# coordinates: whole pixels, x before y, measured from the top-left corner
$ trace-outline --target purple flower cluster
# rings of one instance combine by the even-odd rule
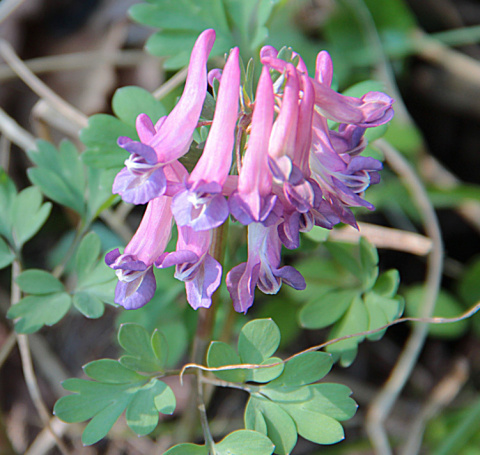
[[[248,228],[248,260],[229,271],[226,276],[226,283],[236,311],[245,313],[253,303],[255,287],[268,294],[276,294],[283,282],[297,289],[303,289],[306,283],[300,273],[291,266],[281,266],[281,247],[298,248],[299,233],[308,231],[315,225],[330,229],[340,221],[356,227],[355,219],[349,207],[374,207],[361,197],[366,188],[379,180],[378,172],[383,167],[378,160],[360,156],[366,145],[364,134],[367,128],[387,123],[393,116],[392,99],[381,92],[369,92],[361,98],[346,97],[331,89],[333,69],[329,54],[321,51],[317,57],[315,77],[311,78],[301,57],[294,54],[296,64],[280,59],[276,49],[266,45],[261,51],[262,70],[254,102],[245,99],[241,85],[238,47],[231,50],[223,71],[214,70],[207,75],[206,63],[215,39],[215,30],[206,30],[199,36],[192,51],[184,93],[171,113],[154,124],[145,114],[138,115],[136,125],[140,142],[122,136],[117,143],[131,154],[116,178],[112,189],[127,202],[148,205],[140,226],[122,255],[118,249],[107,254],[106,263],[116,271],[119,280],[114,301],[128,309],[138,309],[151,299],[155,290],[153,266],[160,268],[176,266],[175,277],[185,282],[188,302],[194,309],[211,306],[211,297],[221,283],[222,267],[209,253],[214,229],[222,225],[230,215]],[[214,78],[220,82],[215,113],[202,155],[190,175],[178,159],[189,151],[194,131],[198,124],[207,89],[207,80],[212,84]],[[237,175],[231,175],[234,150],[239,151],[239,131],[248,137],[245,151],[236,162]],[[174,219],[178,228],[178,241],[175,252],[165,252]],[[339,123],[335,130],[330,129],[327,120]],[[238,106],[242,95],[242,111]]]

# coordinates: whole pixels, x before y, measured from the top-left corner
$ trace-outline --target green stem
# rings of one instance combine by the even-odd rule
[[[261,389],[260,386],[248,385],[241,383],[232,382],[218,379],[213,377],[207,377],[201,374],[200,381],[204,383],[220,387],[228,388],[232,388],[244,391],[251,394],[255,393],[259,393]]]
[[[83,237],[89,228],[92,222],[85,222],[81,221],[78,228],[77,227],[76,233],[74,239],[72,243],[69,247],[67,252],[64,256],[60,264],[55,267],[52,273],[56,278],[60,278],[64,272],[65,268],[75,251]]]
[[[194,377],[191,394],[188,407],[184,413],[174,438],[179,442],[193,439],[198,425],[196,417],[195,406],[198,410],[206,445],[211,453],[213,453],[214,442],[209,428],[204,397],[203,382],[199,379],[200,371]],[[216,311],[219,304],[220,294],[218,289],[212,296],[212,303],[209,309],[203,308],[198,309],[197,329],[195,335],[191,357],[193,363],[203,364],[205,359],[205,355],[213,333]],[[221,264],[223,264],[228,224],[228,219],[223,225],[215,229],[212,235],[212,240],[209,254]]]

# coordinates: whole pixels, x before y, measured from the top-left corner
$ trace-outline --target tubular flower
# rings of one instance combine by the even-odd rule
[[[113,250],[107,254],[105,260],[108,266],[114,269],[119,280],[115,292],[115,303],[122,305],[125,309],[136,309],[146,304],[153,297],[156,287],[152,266],[157,258],[163,253],[170,237],[172,222],[172,215],[170,209],[171,201],[170,197],[162,196],[149,202],[139,227],[129,243],[125,248],[124,253],[120,254],[119,249]]]
[[[239,92],[240,84],[239,50],[235,47],[231,52],[225,66],[222,77],[213,122],[205,146],[203,153],[185,184],[184,190],[177,193],[173,199],[172,209],[177,225],[190,227],[196,231],[212,229],[224,223],[229,214],[228,204],[222,193],[232,162],[232,154],[235,137],[235,129],[238,117]]]
[[[211,304],[211,297],[220,284],[221,281],[222,269],[221,265],[208,253],[211,241],[211,231],[203,231],[197,232],[187,226],[179,227],[179,233],[176,251],[172,253],[164,253],[155,263],[156,267],[165,268],[174,265],[176,266],[175,278],[185,282],[187,298],[187,300],[194,310],[200,307],[208,308]]]
[[[266,227],[260,223],[251,223],[248,227],[248,259],[246,263],[239,264],[228,273],[226,279],[227,287],[233,302],[234,308],[237,312],[246,312],[253,303],[255,287],[267,294],[276,294],[279,290],[283,281],[297,290],[305,289],[305,280],[297,270],[290,266],[279,267],[281,258],[281,243],[277,231],[277,225]]]
[[[113,187],[113,192],[120,194],[125,201],[136,204],[142,204],[165,193],[167,188],[167,182],[163,167],[185,154],[189,149],[194,131],[198,123],[206,93],[207,81],[206,63],[215,39],[215,31],[210,29],[203,32],[198,38],[192,50],[184,92],[178,103],[168,116],[162,118],[154,125],[147,115],[141,113],[137,119],[136,126],[140,141],[134,141],[127,137],[120,137],[117,143],[131,154],[125,163],[126,167],[117,175]]]
[[[257,89],[250,136],[248,142],[247,148],[239,175],[237,191],[233,193],[229,200],[230,212],[239,222],[246,225],[252,222],[259,222],[270,223],[272,219],[271,214],[277,197],[272,194],[272,176],[268,166],[268,145],[273,123],[274,109],[274,98],[272,81],[268,70],[265,66],[262,71]]]

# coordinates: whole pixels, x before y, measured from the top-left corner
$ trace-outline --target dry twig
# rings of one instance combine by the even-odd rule
[[[419,178],[404,158],[389,144],[383,140],[378,140],[377,144],[384,154],[389,165],[396,172],[412,194],[412,198],[422,217],[426,233],[432,241],[432,249],[428,257],[428,265],[425,286],[424,302],[421,313],[422,317],[430,317],[433,312],[441,282],[443,263],[443,247],[440,229],[434,209]],[[389,378],[376,398],[372,403],[367,414],[366,428],[377,454],[387,455],[392,453],[386,432],[384,427],[384,423],[412,371],[424,344],[428,331],[428,324],[420,323],[415,325],[409,338]]]
[[[32,89],[40,98],[44,98],[48,103],[78,127],[79,129],[87,126],[87,117],[81,112],[72,106],[59,96],[30,71],[28,68],[17,55],[9,43],[4,40],[0,40],[0,54],[8,64],[17,74],[22,81]]]

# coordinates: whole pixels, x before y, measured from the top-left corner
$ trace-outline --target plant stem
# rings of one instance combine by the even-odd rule
[[[70,452],[64,443],[53,430],[50,424],[50,414],[42,398],[33,366],[32,358],[27,335],[21,334],[17,334],[16,336],[21,358],[22,366],[26,384],[31,398],[40,417],[44,426],[50,431],[59,449],[63,455],[69,455]],[[21,292],[16,280],[21,271],[21,266],[19,261],[15,260],[12,266],[12,280],[11,305],[18,303],[21,297]]]
[[[212,454],[214,442],[209,428],[204,397],[203,383],[200,378],[202,372],[198,372],[194,377],[189,404],[184,413],[175,436],[175,439],[180,442],[193,439],[197,425],[195,405],[198,409],[206,446]],[[212,302],[210,308],[199,308],[198,313],[197,328],[192,348],[191,361],[199,364],[203,364],[208,346],[211,340],[214,327],[215,317],[219,302],[220,294],[218,289],[212,296]],[[212,239],[209,254],[221,264],[223,264],[228,226],[228,219],[223,225],[215,229],[212,234]]]

